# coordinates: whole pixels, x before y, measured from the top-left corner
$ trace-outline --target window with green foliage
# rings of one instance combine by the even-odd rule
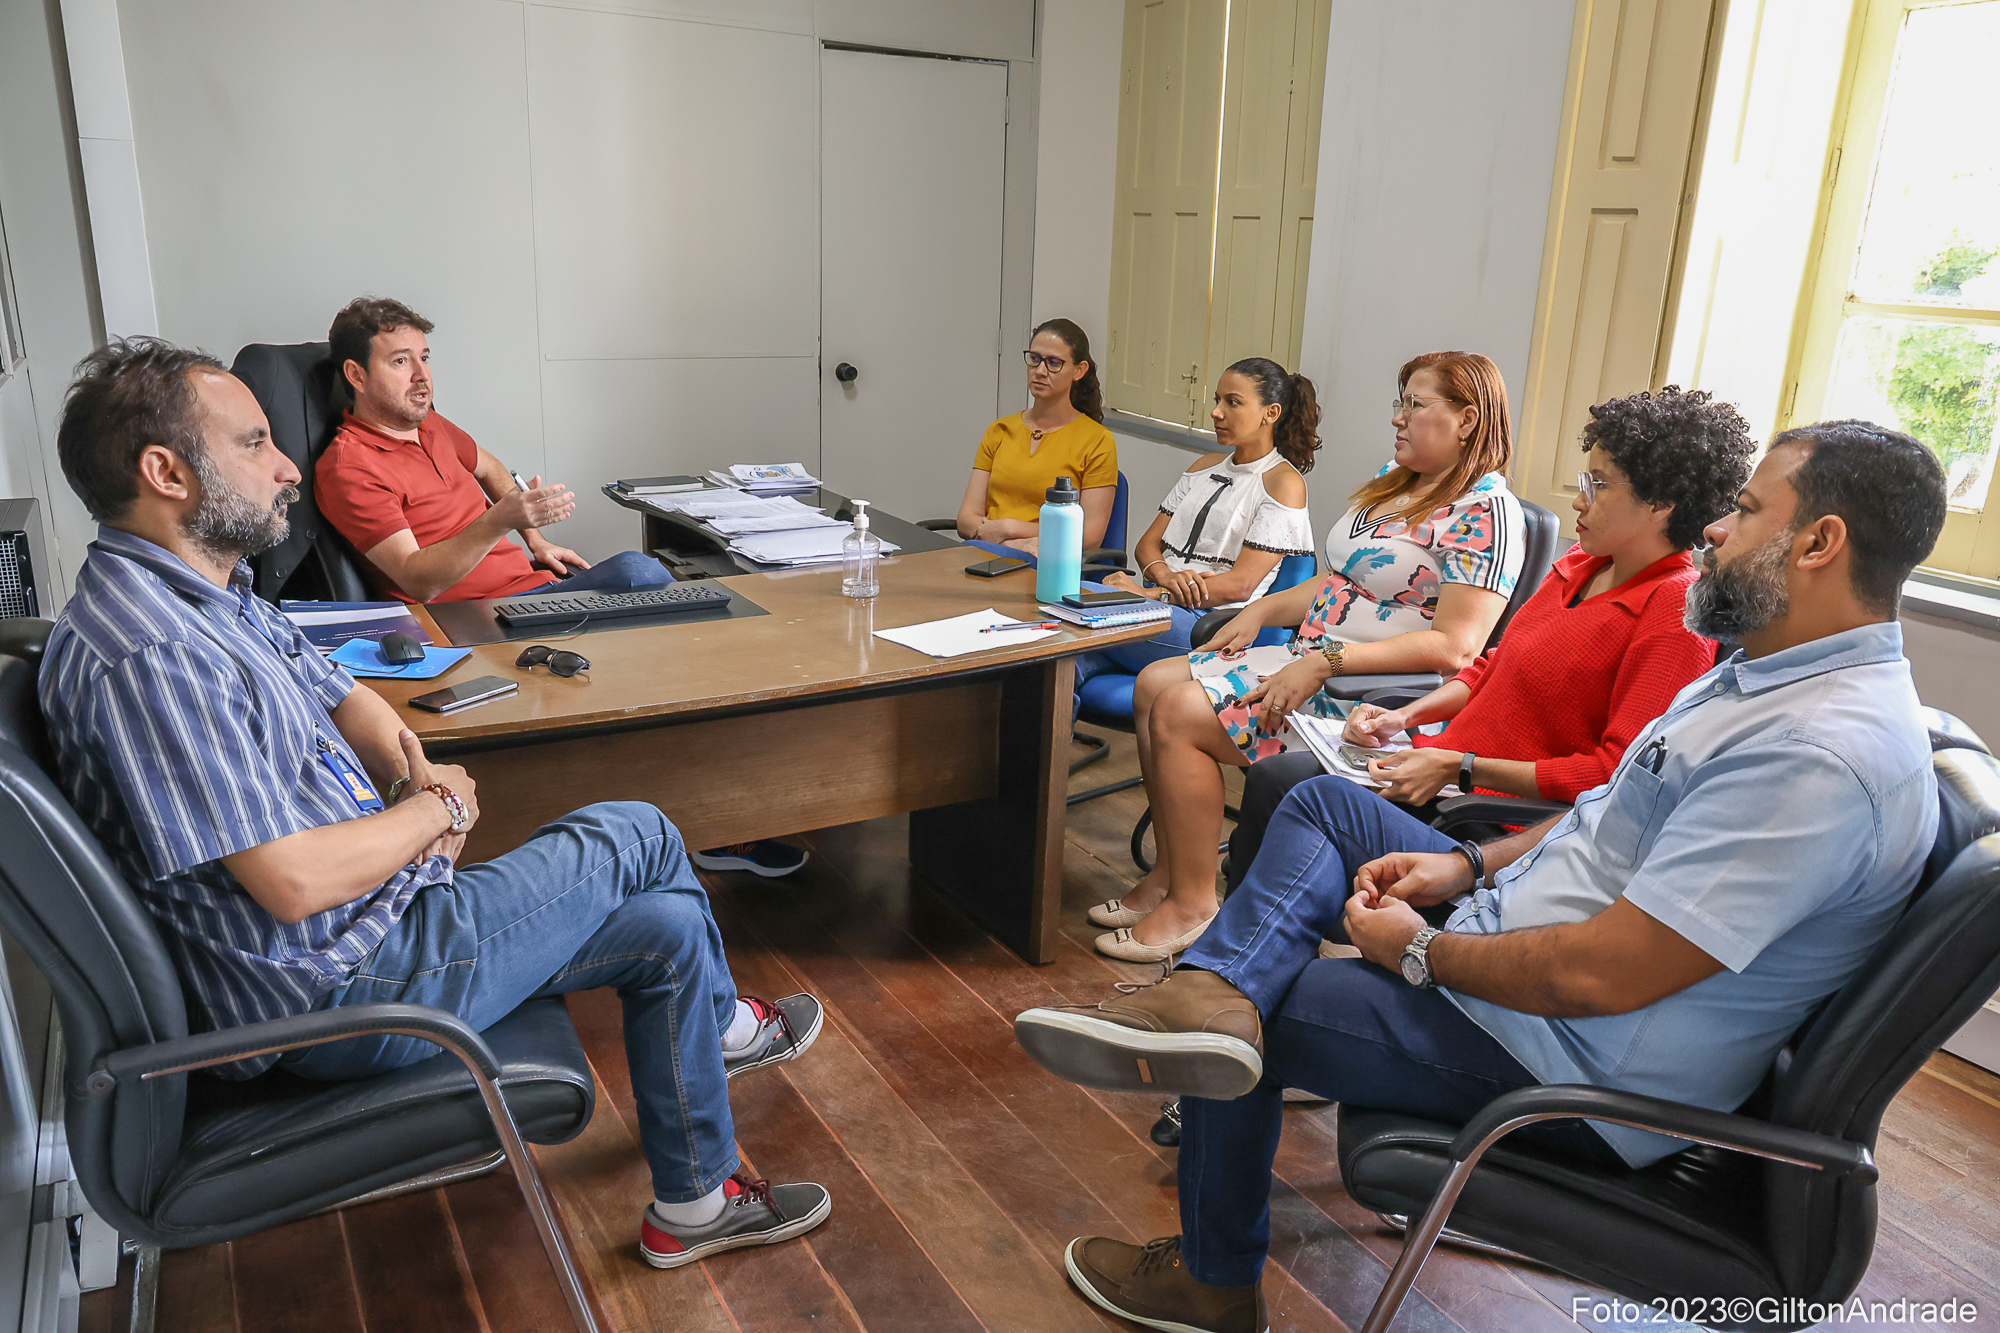
[[[1935,567],[1990,579],[2000,577],[2000,499],[1994,488],[1996,456],[2000,456],[2000,133],[1995,132],[1993,72],[2000,67],[2000,0],[1868,0],[1841,130],[1823,244],[1812,292],[1791,421],[1859,417],[1894,425],[1927,443],[1947,469],[1952,515],[1932,561]]]

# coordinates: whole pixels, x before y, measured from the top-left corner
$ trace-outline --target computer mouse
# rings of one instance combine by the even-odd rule
[[[423,646],[414,636],[403,632],[390,632],[381,639],[379,646],[381,655],[386,663],[398,666],[405,665],[423,660],[425,654]]]

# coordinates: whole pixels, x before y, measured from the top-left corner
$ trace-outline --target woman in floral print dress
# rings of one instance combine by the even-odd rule
[[[1337,715],[1345,708],[1322,689],[1335,674],[1455,673],[1479,655],[1505,607],[1520,572],[1524,531],[1521,509],[1502,475],[1512,455],[1506,394],[1498,369],[1487,357],[1463,352],[1434,352],[1413,359],[1401,370],[1392,423],[1396,431],[1394,460],[1352,497],[1352,506],[1328,533],[1322,578],[1251,602],[1193,657],[1156,662],[1140,675],[1135,695],[1135,725],[1158,846],[1158,864],[1126,897],[1092,908],[1091,920],[1113,928],[1095,942],[1100,952],[1130,961],[1160,961],[1191,946],[1218,908],[1215,887],[1223,802],[1220,763],[1243,766],[1283,749],[1279,735],[1291,714]],[[1246,667],[1195,678],[1191,662],[1248,648],[1264,627],[1297,625],[1290,664],[1262,681]]]

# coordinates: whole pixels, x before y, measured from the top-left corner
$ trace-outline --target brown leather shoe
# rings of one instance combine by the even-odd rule
[[[1196,1281],[1187,1270],[1180,1253],[1180,1237],[1159,1238],[1142,1247],[1107,1238],[1077,1238],[1065,1250],[1065,1267],[1072,1281],[1086,1298],[1109,1312],[1163,1333],[1268,1333],[1269,1322],[1261,1285],[1233,1288],[1210,1286]]]
[[[1253,1002],[1217,974],[1196,969],[1175,971],[1159,984],[1091,1006],[1065,1006],[1030,1009],[1016,1016],[1015,1031],[1021,1046],[1045,1068],[1073,1083],[1115,1091],[1152,1091],[1222,1100],[1237,1098],[1252,1090],[1262,1077],[1261,1018]]]

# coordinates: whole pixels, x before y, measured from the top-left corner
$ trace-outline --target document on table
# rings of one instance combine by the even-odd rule
[[[852,525],[800,506],[801,513],[758,516],[741,516],[725,515],[702,520],[705,526],[723,535],[732,537],[748,534],[796,531],[829,528],[850,529]]]
[[[1030,624],[989,609],[946,619],[897,628],[876,630],[875,635],[935,657],[948,658],[986,650],[1009,647],[1050,637],[1061,631],[1038,629],[1002,630],[991,633],[981,632],[986,626]]]
[[[840,525],[771,533],[749,533],[730,540],[729,549],[759,564],[793,564],[838,561],[842,554],[842,544],[850,531],[848,525]],[[889,555],[901,550],[895,543],[881,540],[881,555]]]

